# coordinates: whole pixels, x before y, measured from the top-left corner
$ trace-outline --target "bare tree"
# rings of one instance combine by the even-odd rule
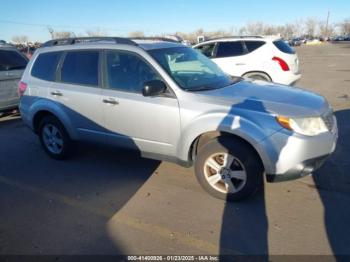
[[[197,37],[200,36],[205,36],[211,38],[216,38],[220,37],[231,36],[233,33],[233,29],[232,29],[228,31],[223,30],[211,31],[205,31],[201,28],[189,33],[180,32],[178,31],[173,34],[174,35],[181,37],[182,39],[190,41],[192,43],[196,43],[197,41]]]
[[[262,29],[262,35],[275,35],[279,33],[281,33],[281,31],[284,31],[284,27],[282,26],[277,27],[272,25],[268,25],[268,24],[266,25],[262,23],[261,27]]]
[[[97,28],[93,30],[87,30],[86,33],[89,37],[106,36],[108,34],[103,30],[99,28]]]
[[[16,36],[12,37],[12,41],[16,43],[17,44],[23,44],[27,42],[28,42],[28,37],[24,35],[20,35],[22,36]]]
[[[288,23],[286,24],[285,24],[283,28],[283,32],[281,32],[281,34],[284,38],[289,39],[290,39],[296,36],[300,36],[297,33],[297,29],[295,25],[296,24]]]
[[[294,29],[294,35],[297,36],[303,36],[301,35],[305,34],[305,23],[303,19],[297,19],[294,23],[293,25]]]
[[[146,35],[141,31],[134,31],[132,32],[131,32],[127,35],[130,37],[143,37]]]
[[[74,32],[64,31],[56,31],[54,32],[53,33],[53,37],[54,39],[65,38],[75,37],[75,36]]]
[[[350,35],[350,18],[347,18],[349,19],[345,19],[342,23],[339,24],[340,28],[341,34],[346,35]]]
[[[317,28],[318,24],[317,20],[313,18],[308,18],[305,23],[306,33],[309,36],[313,37],[315,36],[317,32]]]
[[[240,33],[240,34],[244,35],[260,35],[264,34],[264,24],[261,22],[250,22],[245,25],[245,26],[241,28]]]
[[[335,28],[333,24],[328,24],[328,26],[327,27],[327,22],[325,21],[319,21],[318,28],[319,26],[319,32],[321,36],[329,37],[330,36],[334,35],[335,31]]]

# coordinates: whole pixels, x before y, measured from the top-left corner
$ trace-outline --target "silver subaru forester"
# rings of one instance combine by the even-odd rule
[[[264,174],[269,182],[288,180],[308,175],[321,166],[324,161],[335,149],[338,134],[336,120],[331,108],[324,97],[301,89],[262,81],[244,80],[226,75],[212,61],[193,49],[165,39],[87,38],[72,38],[49,41],[37,50],[27,67],[19,85],[21,98],[20,109],[23,120],[38,136],[45,151],[54,159],[64,159],[72,150],[72,141],[90,141],[137,150],[145,157],[171,161],[187,166],[194,164],[197,179],[204,189],[213,196],[231,201],[244,199],[256,192],[262,184]]]

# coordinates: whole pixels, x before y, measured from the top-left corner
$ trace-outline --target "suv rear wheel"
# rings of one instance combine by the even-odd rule
[[[201,185],[208,193],[217,198],[232,201],[237,201],[245,199],[252,195],[262,186],[263,180],[263,169],[260,160],[254,151],[245,143],[233,137],[220,137],[211,141],[199,149],[199,151],[195,163],[195,171],[197,179]]]
[[[70,151],[70,147],[71,141],[64,127],[60,121],[56,117],[52,116],[45,116],[41,121],[39,125],[39,138],[42,145],[46,153],[51,157],[59,160],[63,159],[67,157]]]

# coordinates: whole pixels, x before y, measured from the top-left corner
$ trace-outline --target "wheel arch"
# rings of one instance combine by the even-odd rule
[[[244,77],[249,74],[253,74],[255,73],[265,75],[272,83],[272,78],[267,72],[263,71],[256,70],[252,70],[252,71],[245,72],[243,75],[242,73],[242,77]]]
[[[37,134],[38,134],[39,130],[39,125],[42,119],[47,116],[53,116],[57,118],[53,113],[47,110],[41,110],[37,112],[36,113],[33,118],[32,124],[34,132]]]
[[[32,109],[32,122],[31,120],[32,127],[35,133],[37,134],[39,130],[38,130],[40,122],[43,118],[49,115],[53,116],[59,120],[66,130],[68,134],[71,139],[77,139],[77,135],[73,128],[72,129],[72,124],[69,118],[64,111],[58,105],[50,103],[50,107],[47,103],[39,105],[35,105]]]
[[[224,131],[219,131],[215,130],[217,131],[210,131],[202,134],[196,137],[196,138],[192,143],[190,149],[189,156],[192,163],[194,162],[197,154],[201,147],[202,147],[210,141],[211,141],[216,138],[223,137],[231,137],[237,139],[251,149],[256,155],[262,167],[264,167],[264,162],[259,151],[251,142],[239,135],[231,133]]]

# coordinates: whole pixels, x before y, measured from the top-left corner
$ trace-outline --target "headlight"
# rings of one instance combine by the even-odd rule
[[[279,116],[275,118],[281,126],[282,125],[283,127],[300,134],[310,136],[314,136],[328,131],[327,127],[321,117],[296,118],[291,118]]]

